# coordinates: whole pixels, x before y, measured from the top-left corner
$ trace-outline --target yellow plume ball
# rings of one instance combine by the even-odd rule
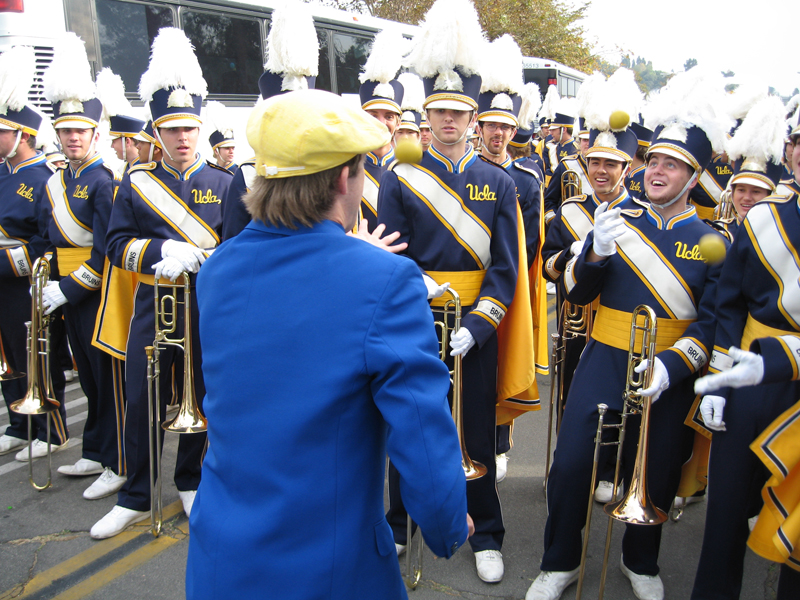
[[[707,263],[716,264],[724,260],[726,253],[726,246],[722,236],[715,233],[709,233],[702,236],[699,241],[699,249],[703,258]]]
[[[422,158],[422,147],[419,142],[411,139],[406,138],[398,141],[395,147],[395,157],[399,163],[412,163],[417,164],[421,162]]]
[[[612,112],[609,118],[609,124],[612,130],[622,130],[626,128],[630,122],[630,117],[627,112],[620,110]]]

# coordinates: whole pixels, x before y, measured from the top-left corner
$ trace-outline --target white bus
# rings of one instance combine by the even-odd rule
[[[523,57],[523,67],[524,79],[526,83],[533,82],[538,84],[543,95],[546,93],[549,85],[556,85],[560,97],[575,97],[581,84],[586,77],[585,73],[549,59],[533,57]]]

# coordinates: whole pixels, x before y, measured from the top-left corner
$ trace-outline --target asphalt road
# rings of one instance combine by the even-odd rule
[[[80,457],[81,434],[86,417],[86,402],[77,380],[67,387],[68,424],[72,437],[68,449],[53,455],[53,488],[42,492],[34,491],[28,482],[27,464],[15,462],[13,452],[0,458],[0,600],[16,598],[74,600],[80,599],[109,600],[139,598],[174,600],[184,598],[184,578],[189,531],[173,482],[164,477],[165,528],[160,538],[154,539],[143,522],[111,540],[96,541],[89,538],[89,528],[115,504],[115,496],[95,501],[85,501],[80,494],[94,479],[69,478],[54,472],[59,465],[75,463]],[[547,408],[516,420],[507,478],[498,487],[503,506],[506,529],[504,548],[505,576],[501,584],[485,584],[476,577],[473,554],[465,546],[450,560],[438,559],[425,549],[423,578],[418,588],[408,594],[412,600],[493,599],[522,599],[539,570],[546,510],[542,484],[545,467]],[[663,527],[660,563],[667,599],[689,599],[702,539],[705,503],[690,505],[679,522],[667,522]],[[774,599],[777,567],[748,551],[742,600]],[[597,504],[593,519],[584,598],[597,598],[607,520]],[[614,527],[605,597],[614,600],[634,599],[632,588],[618,568],[622,525]],[[172,473],[178,435],[167,436],[164,454],[164,473]],[[36,480],[46,479],[46,458],[34,462]],[[541,397],[550,397],[546,378],[539,378]],[[0,429],[9,423],[5,405],[0,410]],[[264,598],[271,599],[268,580],[264,582]],[[575,585],[562,598],[575,599]]]

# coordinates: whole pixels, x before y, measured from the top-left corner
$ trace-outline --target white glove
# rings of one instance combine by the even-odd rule
[[[206,260],[206,255],[202,249],[186,242],[181,242],[173,240],[166,240],[162,245],[161,250],[162,258],[172,258],[176,259],[183,265],[183,269],[192,273],[198,272],[200,266]]]
[[[737,388],[761,384],[764,376],[764,364],[763,357],[754,353],[742,350],[732,346],[729,350],[729,356],[736,364],[731,369],[715,374],[708,375],[695,381],[694,389],[697,394],[704,395],[724,387]]]
[[[55,311],[61,305],[68,303],[68,300],[61,290],[58,282],[54,281],[49,281],[42,292],[42,303],[45,310],[45,315],[48,315]]]
[[[580,255],[583,249],[584,244],[585,240],[577,240],[571,244],[570,249],[572,256],[576,256]]]
[[[464,356],[474,346],[475,342],[474,338],[470,331],[466,327],[462,327],[450,336],[450,345],[452,349],[450,355],[455,356],[459,355]]]
[[[446,281],[443,285],[438,285],[431,277],[423,273],[423,280],[427,289],[427,299],[429,300],[437,298],[443,294],[449,287],[450,283]]]
[[[724,408],[726,401],[723,397],[712,395],[705,395],[700,404],[700,410],[703,420],[708,428],[715,431],[726,431],[725,423],[722,421]]]
[[[662,392],[669,388],[670,382],[668,372],[662,361],[656,357],[654,361],[653,371],[651,385],[647,388],[639,390],[642,396],[651,396],[651,403],[655,403],[659,398]],[[633,370],[637,373],[642,373],[647,369],[649,360],[644,360]]]
[[[155,271],[155,279],[166,278],[173,282],[186,270],[183,264],[177,259],[172,257],[168,257],[151,266]]]
[[[607,211],[608,203],[604,202],[597,207],[594,214],[594,235],[593,250],[599,257],[607,257],[616,253],[616,239],[624,233],[625,229],[625,221],[620,215],[621,209],[617,208]]]

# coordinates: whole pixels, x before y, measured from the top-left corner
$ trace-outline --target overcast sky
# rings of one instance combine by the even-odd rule
[[[588,16],[582,23],[586,30],[588,39],[597,41],[595,51],[606,60],[618,65],[619,57],[618,48],[652,61],[654,70],[681,71],[687,59],[694,58],[701,64],[724,71],[733,70],[737,76],[773,86],[784,96],[800,86],[800,3],[796,0],[669,0],[665,1],[641,0],[591,0]],[[581,0],[564,0],[575,4]]]

